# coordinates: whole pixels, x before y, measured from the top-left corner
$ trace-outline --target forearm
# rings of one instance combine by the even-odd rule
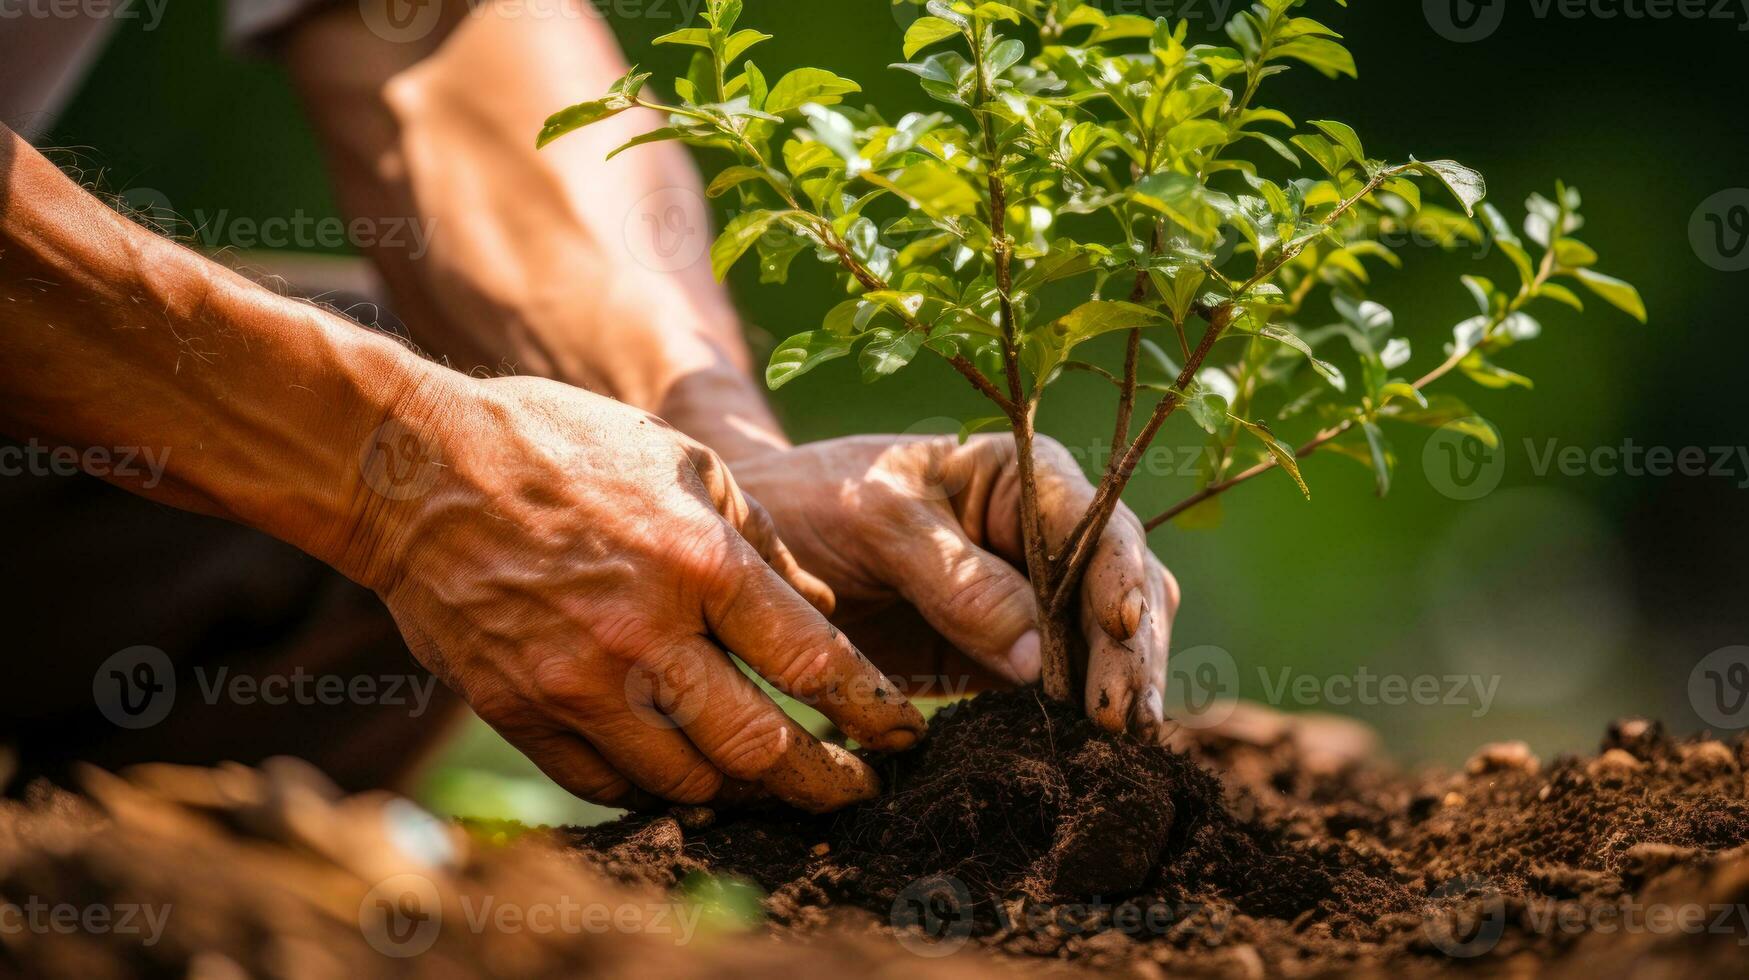
[[[387,43],[371,32],[352,6],[310,18],[290,32],[283,53],[323,138],[342,202],[354,216],[406,218],[424,231],[425,249],[375,247],[372,251],[418,344],[462,367],[546,376],[586,386],[657,414],[732,458],[783,445],[782,436],[751,377],[750,360],[734,310],[708,269],[709,217],[696,173],[682,149],[661,144],[605,162],[613,146],[662,123],[648,114],[631,114],[575,140],[536,151],[532,136],[551,111],[605,87],[625,69],[615,41],[592,7],[579,6],[574,17],[534,16],[524,10],[486,5],[428,45]],[[652,248],[653,238],[671,217],[678,219],[674,238]]]
[[[400,413],[431,410],[445,374],[388,340],[303,304],[279,297],[125,220],[84,192],[17,136],[0,126],[0,427],[11,436],[71,447],[150,447],[164,462],[162,480],[123,473],[99,474],[128,489],[172,505],[237,520],[282,538],[364,581],[376,546],[357,533],[374,509],[390,502],[370,495],[361,468],[368,435]]]

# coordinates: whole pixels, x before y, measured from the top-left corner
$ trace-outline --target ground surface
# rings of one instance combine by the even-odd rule
[[[1333,762],[1267,725],[1221,736],[1180,731],[1181,754],[1096,735],[1082,719],[1023,692],[980,698],[938,716],[924,748],[887,763],[887,797],[833,817],[678,810],[595,828],[524,834],[437,824],[391,796],[341,797],[301,764],[207,770],[148,767],[117,777],[93,772],[80,795],[40,786],[0,810],[0,966],[34,975],[576,975],[768,976],[782,969],[855,976],[970,976],[1093,969],[1143,977],[1467,973],[1602,977],[1740,977],[1749,958],[1749,744],[1670,740],[1649,722],[1612,725],[1597,756],[1540,764],[1520,746],[1485,747],[1460,774],[1406,774]],[[87,917],[62,930],[56,905]],[[748,909],[766,917],[748,931]]]

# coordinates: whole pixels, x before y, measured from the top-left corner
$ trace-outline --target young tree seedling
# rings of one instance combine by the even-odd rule
[[[540,144],[637,106],[662,112],[667,124],[613,151],[666,139],[726,152],[735,160],[712,179],[707,194],[740,202],[709,253],[718,278],[751,250],[765,283],[785,283],[794,258],[808,251],[842,276],[849,297],[826,313],[821,326],[782,341],[765,374],[774,389],[831,360],[855,353],[866,380],[894,374],[926,350],[945,360],[995,406],[997,415],[968,422],[960,434],[1005,427],[1017,442],[1026,569],[1037,597],[1047,693],[1072,698],[1069,614],[1094,547],[1149,445],[1181,408],[1210,440],[1196,493],[1146,523],[1208,523],[1226,490],[1277,468],[1309,497],[1298,461],[1324,448],[1372,466],[1381,495],[1389,489],[1394,461],[1383,423],[1449,426],[1492,446],[1498,435],[1455,397],[1424,390],[1455,371],[1490,389],[1530,385],[1494,356],[1541,333],[1527,307],[1539,300],[1585,308],[1570,281],[1644,322],[1646,310],[1633,286],[1595,271],[1596,253],[1572,235],[1581,227],[1579,192],[1564,186],[1529,199],[1521,236],[1485,199],[1482,175],[1452,160],[1390,162],[1370,157],[1354,128],[1329,119],[1299,124],[1258,101],[1264,82],[1296,66],[1353,78],[1357,68],[1336,31],[1300,12],[1309,0],[1263,0],[1232,17],[1223,43],[1192,43],[1187,23],[1105,12],[1085,0],[931,1],[905,32],[901,65],[944,110],[889,117],[843,104],[861,86],[826,69],[799,67],[772,81],[746,54],[770,35],[739,25],[743,0],[709,0],[702,23],[656,39],[697,49],[669,104],[647,94],[648,73],[632,70],[603,97],[556,112],[537,136]],[[1439,364],[1416,376],[1391,311],[1366,297],[1375,268],[1401,264],[1390,244],[1413,234],[1448,248],[1486,243],[1511,262],[1516,286],[1463,276],[1480,312],[1456,326]],[[1088,511],[1064,541],[1048,542],[1041,529],[1034,473],[1036,419],[1042,397],[1069,370],[1106,379],[1117,392],[1113,450]],[[1086,342],[1113,332],[1123,338],[1122,362],[1102,365],[1079,355]],[[1296,450],[1275,435],[1274,423],[1315,418],[1319,431]],[[1463,213],[1423,202],[1424,181],[1450,192]],[[1337,322],[1309,327],[1314,296],[1325,296]],[[1359,368],[1343,371],[1325,351],[1346,344]]]

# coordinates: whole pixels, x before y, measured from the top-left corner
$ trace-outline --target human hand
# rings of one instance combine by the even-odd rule
[[[831,610],[831,591],[799,569],[760,508],[742,495],[718,457],[651,415],[562,384],[520,377],[478,381],[453,374],[424,410],[392,423],[398,437],[418,442],[419,494],[372,494],[360,511],[355,539],[366,543],[358,579],[379,590],[420,661],[465,697],[475,711],[563,787],[593,801],[627,806],[649,796],[682,803],[704,803],[749,784],[802,808],[821,812],[867,798],[879,789],[873,770],[836,746],[823,745],[781,712],[729,658],[731,651],[782,691],[816,707],[859,742],[875,749],[901,749],[916,742],[925,726],[919,713],[816,608]]]
[[[777,528],[804,568],[823,579],[839,597],[837,621],[887,673],[929,684],[964,678],[976,686],[1037,681],[1040,662],[1034,594],[1017,565],[1023,562],[1017,453],[1011,435],[975,437],[961,446],[954,437],[867,436],[833,440],[737,460],[733,469],[742,486],[767,503]],[[1179,588],[1171,573],[1147,550],[1145,533],[1134,513],[1121,506],[1101,538],[1082,587],[1077,614],[1088,647],[1086,709],[1108,731],[1132,730],[1152,739],[1160,728],[1170,626],[1179,605]],[[1096,492],[1062,445],[1041,437],[1037,451],[1040,510],[1051,547],[1061,546]]]

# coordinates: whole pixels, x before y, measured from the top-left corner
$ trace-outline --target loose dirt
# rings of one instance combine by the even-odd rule
[[[66,976],[773,976],[952,978],[1097,971],[1140,977],[1417,976],[1457,972],[1585,979],[1741,977],[1749,960],[1749,744],[1669,737],[1653,722],[1615,723],[1594,755],[1539,762],[1521,744],[1483,747],[1462,771],[1403,773],[1375,763],[1346,764],[1278,724],[1175,733],[1175,751],[1100,734],[1075,712],[1025,691],[986,695],[940,713],[919,749],[881,762],[888,794],[836,816],[682,808],[596,827],[543,830],[433,822],[388,794],[342,795],[309,767],[284,759],[258,769],[149,766],[114,775],[89,771],[79,793],[36,783],[0,810],[0,973]],[[164,926],[155,942],[112,927],[61,929],[34,908],[156,909]],[[760,886],[763,923],[711,913],[684,932],[675,928],[690,900],[743,877]],[[609,910],[610,919],[568,917],[565,910]]]
[[[1749,808],[1745,798],[1745,743],[1670,740],[1655,723],[1628,720],[1610,727],[1598,758],[1562,758],[1545,768],[1521,745],[1485,746],[1460,773],[1401,774],[1370,765],[1329,770],[1282,734],[1244,740],[1181,731],[1182,754],[1100,734],[1078,712],[1022,691],[986,695],[938,714],[926,745],[886,764],[888,796],[829,818],[685,811],[570,832],[571,844],[616,878],[660,884],[695,870],[747,876],[771,893],[767,905],[779,934],[869,930],[930,954],[966,947],[1143,972],[1302,976],[1374,971],[1394,976],[1480,963],[1522,971],[1576,968],[1575,947],[1676,951],[1684,975],[1743,975],[1749,960]],[[1634,959],[1612,959],[1586,974],[1623,975]]]

